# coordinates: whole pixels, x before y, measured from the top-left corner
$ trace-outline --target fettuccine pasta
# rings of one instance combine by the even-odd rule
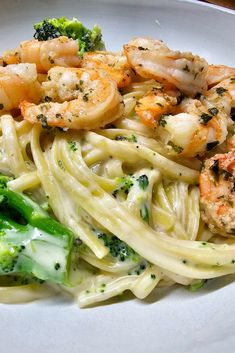
[[[184,60],[183,73],[194,69],[194,86],[185,83],[183,75],[178,83],[176,75],[169,76],[164,59],[156,69],[158,59],[154,50],[167,50],[162,44],[148,43],[146,38],[137,42],[133,41],[123,47],[128,60],[124,56],[106,57],[104,53],[87,55],[82,63],[76,63],[76,68],[57,66],[51,68],[41,86],[42,94],[40,103],[26,96],[20,99],[21,114],[16,116],[9,108],[1,114],[0,161],[1,173],[10,177],[7,183],[8,190],[28,196],[52,217],[72,232],[73,238],[70,251],[68,281],[57,280],[56,286],[50,278],[17,275],[0,276],[0,301],[5,303],[29,301],[63,291],[70,292],[81,307],[103,301],[129,290],[139,299],[143,299],[157,287],[177,283],[194,289],[201,287],[206,280],[235,272],[235,245],[232,233],[229,237],[226,231],[213,231],[200,205],[199,176],[203,161],[215,154],[203,150],[216,140],[222,154],[228,127],[225,111],[219,116],[220,105],[211,100],[217,88],[209,92],[203,75],[208,66],[204,59],[195,56],[195,68],[190,57],[181,52],[175,60]],[[187,113],[193,126],[185,128],[185,136],[176,136]],[[191,142],[199,128],[204,130],[200,134],[207,134],[202,145]],[[199,111],[180,111],[179,105],[195,105],[195,100]],[[144,65],[144,55],[148,55],[152,65],[148,72]],[[210,127],[210,133],[204,132],[207,127],[205,120],[217,119]],[[68,86],[62,93],[60,82],[65,82],[65,72]],[[160,115],[161,106],[170,100],[170,105]],[[195,98],[195,93],[205,94],[201,102]],[[75,79],[77,86],[75,96],[71,83]],[[102,59],[106,64],[112,59],[112,66],[102,66]],[[230,89],[221,83],[225,95]],[[171,119],[178,122],[172,131]],[[180,92],[189,97],[179,99]],[[232,106],[231,98],[223,96]],[[61,263],[56,263],[55,270],[59,269]],[[13,65],[24,65],[22,61]],[[109,92],[113,93],[109,102]]]

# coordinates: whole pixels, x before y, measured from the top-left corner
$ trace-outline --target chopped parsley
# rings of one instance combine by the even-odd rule
[[[221,96],[223,96],[224,93],[227,92],[227,91],[228,90],[223,87],[217,87],[216,89],[216,93]]]
[[[79,84],[78,82],[75,86],[75,89],[81,91],[79,92],[83,92],[84,88],[81,86],[83,86],[83,82],[85,81],[81,80],[80,79]]]
[[[218,178],[219,172],[219,162],[218,160],[214,160],[212,166],[210,168],[214,174],[215,178]]]
[[[135,135],[133,134],[129,137],[128,137],[121,135],[117,135],[115,138],[116,141],[126,141],[130,142],[137,143],[137,139]]]
[[[228,181],[229,179],[230,178],[234,176],[229,172],[225,170],[224,171],[223,169],[221,173],[224,179],[224,180]]]
[[[213,115],[210,115],[206,113],[202,113],[200,118],[199,120],[201,124],[206,125],[207,125],[207,124],[213,117]]]
[[[52,59],[49,55],[48,59],[51,64],[54,64],[55,63],[54,59]]]
[[[233,121],[235,121],[235,108],[234,106],[231,110],[231,115],[230,116]]]
[[[229,128],[229,132],[232,136],[233,135],[235,134],[235,124],[234,124]],[[235,116],[234,114],[234,118],[235,120]]]
[[[84,100],[82,101],[88,102],[89,98],[89,93],[85,93],[87,94],[84,94],[82,98]]]
[[[187,64],[183,67],[183,71],[188,72],[190,72],[190,70]]]
[[[143,51],[148,50],[148,48],[145,48],[141,46],[140,47],[139,45],[138,50],[142,50]]]
[[[218,113],[219,112],[217,108],[215,107],[211,107],[213,108],[208,109],[209,113],[213,116],[216,116]]]
[[[159,118],[158,123],[158,125],[164,127],[165,127],[167,123],[166,119],[168,115],[163,115]]]
[[[48,96],[45,96],[44,101],[47,102],[47,103],[52,101],[52,98]]]
[[[41,114],[40,114],[36,116],[37,120],[39,120],[43,128],[48,128],[47,117],[45,115]]]
[[[54,267],[56,269],[54,270],[59,270],[61,266],[60,265],[59,263],[56,263]]]
[[[172,148],[175,152],[180,153],[184,150],[183,149],[182,147],[177,145],[172,142],[174,141],[170,141],[167,143],[171,148],[172,146]]]

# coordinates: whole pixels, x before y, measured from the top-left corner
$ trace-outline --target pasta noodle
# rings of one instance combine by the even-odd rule
[[[20,163],[15,174],[15,169],[8,170],[18,177],[9,183],[10,188],[17,190],[32,190],[42,185],[44,192],[48,196],[51,208],[58,219],[73,230],[87,246],[87,250],[81,253],[81,257],[91,265],[98,269],[101,274],[96,276],[91,289],[77,290],[75,294],[80,305],[88,305],[121,293],[129,288],[138,298],[142,298],[150,292],[164,276],[168,277],[179,283],[188,285],[194,278],[208,278],[234,272],[233,266],[229,265],[235,255],[235,246],[213,245],[202,246],[202,242],[195,242],[198,233],[200,216],[199,209],[199,196],[197,187],[192,185],[196,182],[197,172],[167,159],[153,150],[140,145],[137,153],[135,143],[129,142],[115,141],[112,128],[108,139],[109,130],[82,133],[56,132],[51,137],[51,145],[44,150],[38,139],[46,133],[37,125],[27,132],[36,171],[26,171],[23,149],[20,144],[19,124],[9,116],[3,116],[2,121],[3,140],[5,135],[4,125],[9,122],[8,137],[11,142],[11,150],[17,151]],[[127,273],[138,267],[141,259],[123,263],[108,255],[108,249],[90,228],[98,225],[107,232],[114,234],[129,245],[142,257],[148,261],[145,270],[141,270],[141,275]],[[118,185],[117,176],[109,177],[103,168],[103,175],[97,175],[94,171],[93,163],[106,164],[111,155],[112,163],[117,162],[122,170],[124,163],[130,164],[130,170],[136,172],[132,174],[135,182],[127,196],[120,200],[113,198],[111,193]],[[98,147],[98,159],[92,160],[82,156],[81,150],[85,143],[91,144],[94,154]],[[137,181],[140,175],[147,175],[149,181],[148,190],[139,190]],[[150,213],[148,226],[141,218],[140,211],[143,201]],[[69,141],[76,142],[76,152],[69,149]],[[129,130],[118,129],[118,134],[125,136]],[[100,285],[105,283],[105,294],[99,290]],[[82,211],[88,212],[90,224]],[[6,155],[10,153],[5,146]]]
[[[73,232],[76,245],[72,253],[70,276],[70,286],[60,285],[51,287],[50,282],[42,284],[31,282],[24,285],[17,283],[13,286],[3,283],[0,289],[0,301],[6,303],[23,302],[51,295],[59,290],[70,292],[74,296],[81,307],[105,300],[129,290],[139,299],[145,298],[158,285],[178,283],[187,286],[198,280],[203,280],[229,274],[235,272],[235,245],[233,241],[216,243],[211,232],[201,219],[199,201],[198,175],[201,162],[195,157],[189,158],[176,156],[168,153],[163,144],[152,129],[141,122],[135,113],[136,101],[158,85],[155,80],[144,80],[131,84],[123,90],[124,113],[123,117],[102,128],[90,131],[44,128],[39,124],[32,124],[19,118],[15,119],[9,114],[1,115],[0,160],[1,173],[15,177],[7,183],[10,190],[27,193],[43,207],[47,207],[56,219]]]

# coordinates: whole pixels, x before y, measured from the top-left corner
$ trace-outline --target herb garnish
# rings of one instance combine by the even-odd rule
[[[223,96],[223,93],[228,92],[226,91],[228,90],[223,87],[217,87],[216,89],[216,93],[221,96]]]
[[[183,67],[183,71],[188,72],[190,72],[190,70],[187,64]]]
[[[180,153],[184,150],[183,149],[181,146],[178,146],[171,141],[170,141],[166,144],[169,145],[171,148],[172,146],[172,148],[175,152]]]
[[[199,121],[201,124],[206,125],[207,125],[207,124],[213,117],[213,116],[206,113],[202,113],[200,118]]]
[[[158,125],[164,127],[165,127],[167,123],[166,118],[169,116],[164,114],[162,115],[161,116],[158,121]]]
[[[38,116],[36,117],[38,121],[39,120],[40,121],[43,128],[48,128],[47,117],[45,115],[41,114],[38,114],[40,115],[36,115]]]
[[[129,137],[121,135],[117,135],[115,138],[116,141],[126,141],[136,143],[137,141],[137,139],[135,135],[133,134]]]
[[[141,46],[140,47],[139,45],[138,50],[144,50],[144,51],[149,49],[147,48],[145,48]]]
[[[215,107],[211,107],[213,108],[208,109],[209,113],[214,116],[216,116],[218,113],[219,112],[217,108]]]

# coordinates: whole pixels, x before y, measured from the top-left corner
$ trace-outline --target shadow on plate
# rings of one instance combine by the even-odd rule
[[[233,275],[229,275],[222,277],[208,280],[201,289],[195,292],[189,291],[188,287],[182,286],[177,284],[167,287],[157,287],[151,292],[149,296],[142,300],[138,299],[129,291],[124,292],[123,294],[105,301],[101,302],[95,303],[82,309],[86,309],[99,307],[103,307],[111,305],[117,305],[126,302],[134,300],[144,305],[150,305],[155,303],[169,296],[178,300],[178,299],[183,297],[184,300],[190,300],[196,297],[200,297],[211,294],[226,287],[234,282],[235,284],[235,274]],[[60,293],[55,293],[55,295],[48,298],[40,299],[36,301],[39,303],[43,301],[44,305],[48,306],[59,305],[68,306],[76,304],[71,295],[65,292]]]

